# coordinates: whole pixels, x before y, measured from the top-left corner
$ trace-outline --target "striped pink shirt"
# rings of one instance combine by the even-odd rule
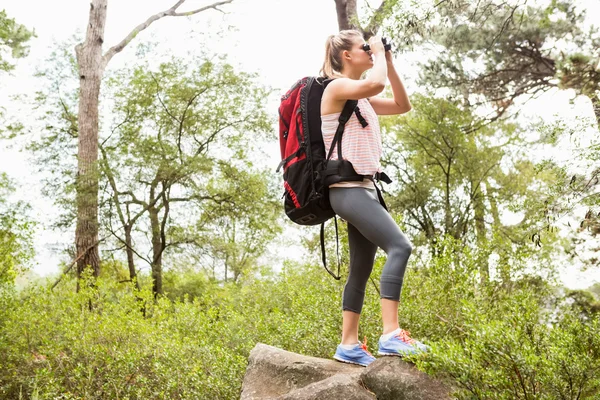
[[[362,115],[368,123],[367,127],[363,128],[354,112],[346,125],[342,138],[342,158],[351,162],[354,168],[358,174],[368,175],[372,175],[376,172],[382,172],[380,161],[382,153],[382,146],[379,121],[377,115],[367,98],[358,100],[358,106]],[[341,112],[321,116],[322,124],[322,130],[325,148],[325,155],[327,155],[331,146],[332,141],[338,126],[338,119]],[[332,160],[337,159],[337,143],[331,157]]]

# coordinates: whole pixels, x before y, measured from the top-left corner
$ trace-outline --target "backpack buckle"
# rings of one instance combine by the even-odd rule
[[[382,181],[388,184],[390,184],[392,181],[389,177],[385,172],[376,172],[373,177],[373,178],[379,182],[380,181]]]

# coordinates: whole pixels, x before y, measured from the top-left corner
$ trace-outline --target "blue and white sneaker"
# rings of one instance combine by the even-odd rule
[[[336,352],[333,358],[339,361],[347,363],[355,364],[363,366],[367,366],[377,359],[368,351],[366,335],[363,343],[358,343],[351,349],[345,349],[339,345],[337,347]]]
[[[430,347],[410,337],[410,332],[402,329],[397,329],[391,337],[384,341],[380,337],[378,355],[389,355],[400,356],[416,354],[428,351]]]
[[[415,346],[420,350],[423,352],[428,352],[430,351],[430,347],[421,342],[417,340],[413,339],[415,341],[414,346]]]

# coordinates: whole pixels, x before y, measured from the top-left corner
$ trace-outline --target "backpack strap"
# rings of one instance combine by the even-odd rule
[[[347,100],[338,120],[339,124],[334,137],[332,141],[330,149],[327,157],[325,163],[327,163],[331,156],[332,150],[337,144],[338,148],[338,159],[342,159],[341,141],[344,130],[346,124],[349,120],[353,113],[355,113],[360,124],[364,128],[369,124],[362,115],[358,106],[357,107],[358,101],[356,100]]]
[[[320,238],[322,255],[322,259],[324,267],[330,275],[331,275],[337,280],[341,279],[340,272],[340,268],[339,245],[338,228],[337,221],[337,217],[338,216],[334,215],[334,219],[336,232],[336,249],[337,253],[338,269],[337,276],[327,268],[326,263],[325,249],[324,238],[324,226],[325,222],[321,223]]]
[[[347,123],[355,109],[358,103],[356,100],[347,100],[338,120],[339,124],[332,142],[327,156],[325,162],[327,164],[337,143],[341,143],[341,138],[344,131],[345,124]],[[338,144],[338,157],[341,161],[342,158],[341,145]]]

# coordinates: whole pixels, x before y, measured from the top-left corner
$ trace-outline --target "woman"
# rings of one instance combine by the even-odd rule
[[[349,276],[344,288],[342,302],[343,320],[342,339],[336,350],[334,360],[366,366],[375,360],[365,344],[358,341],[358,328],[367,282],[371,273],[377,248],[381,247],[388,256],[382,272],[380,286],[383,333],[379,340],[378,355],[405,355],[428,350],[427,346],[411,338],[408,332],[398,326],[398,308],[404,272],[413,246],[379,201],[373,181],[366,178],[362,181],[341,182],[329,185],[329,196],[331,205],[336,214],[347,222],[350,254]],[[361,33],[355,30],[345,30],[328,38],[326,45],[326,56],[321,73],[323,77],[336,78],[327,85],[323,93],[321,107],[322,129],[326,153],[328,154],[338,123],[338,119],[347,100],[358,100],[358,108],[368,124],[364,129],[354,113],[346,125],[342,139],[342,157],[350,162],[359,175],[372,175],[381,171],[380,160],[382,149],[380,131],[377,115],[403,114],[411,110],[411,105],[403,85],[393,65],[391,51],[385,51],[382,39],[376,35],[369,40],[370,52],[363,49],[365,42]],[[374,97],[384,90],[388,78],[393,92],[393,99]],[[371,70],[366,79],[361,79],[363,72]],[[337,149],[333,150],[331,159],[337,159]]]

